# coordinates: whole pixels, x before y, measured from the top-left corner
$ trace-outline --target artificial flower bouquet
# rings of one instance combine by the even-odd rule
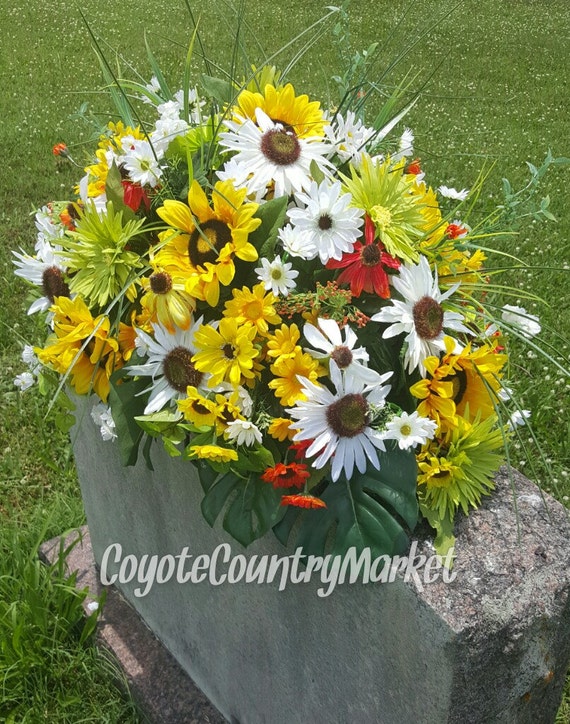
[[[307,553],[370,547],[376,555],[402,552],[420,514],[437,530],[436,546],[441,553],[451,544],[454,517],[477,506],[490,491],[517,413],[503,378],[507,363],[506,330],[522,338],[540,330],[537,320],[519,307],[503,308],[485,270],[486,253],[477,245],[487,232],[467,223],[477,192],[431,185],[413,151],[413,133],[400,125],[406,111],[366,126],[360,102],[329,107],[301,93],[267,65],[239,82],[202,77],[202,85],[173,93],[160,74],[147,85],[131,83],[128,89],[136,98],[119,119],[108,123],[91,158],[80,164],[62,143],[53,153],[82,167],[71,199],[46,205],[35,214],[38,232],[35,253],[15,252],[16,273],[39,289],[28,313],[44,313],[48,330],[44,344],[26,352],[31,369],[18,379],[22,388],[48,367],[79,395],[93,395],[93,417],[104,437],[120,447],[125,464],[134,464],[140,451],[151,464],[153,439],[160,438],[169,453],[197,467],[204,492],[202,511],[209,524],[221,517],[225,529],[244,546],[272,529],[284,543],[294,534]]]

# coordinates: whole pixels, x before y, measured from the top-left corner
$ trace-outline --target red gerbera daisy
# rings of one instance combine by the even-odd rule
[[[343,254],[341,260],[330,259],[325,267],[329,269],[345,268],[336,281],[341,284],[349,284],[351,293],[358,298],[363,291],[376,294],[385,299],[390,297],[389,278],[386,269],[399,269],[401,262],[386,252],[385,248],[380,240],[375,241],[375,226],[370,217],[365,216],[365,243],[359,242],[354,243],[354,252]]]
[[[296,494],[294,495],[287,495],[282,497],[281,502],[281,506],[290,505],[297,507],[313,509],[322,508],[327,508],[326,503],[321,499],[309,494]]]
[[[261,477],[262,481],[272,483],[274,488],[286,488],[294,486],[300,488],[304,486],[306,479],[310,477],[310,473],[306,465],[301,463],[291,463],[287,465],[278,462],[274,467],[267,468]]]
[[[304,440],[291,444],[288,449],[295,452],[295,460],[301,460],[305,459],[305,452],[310,446],[313,442],[313,440]]]

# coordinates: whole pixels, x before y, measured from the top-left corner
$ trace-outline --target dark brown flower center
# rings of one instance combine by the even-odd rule
[[[192,353],[189,349],[179,346],[168,352],[163,362],[163,373],[171,387],[180,392],[186,392],[187,386],[197,387],[201,382],[203,377],[203,373],[198,371],[192,362]]]
[[[353,353],[348,347],[344,346],[338,346],[333,349],[330,356],[336,363],[340,369],[345,369],[352,363],[353,359]]]
[[[452,398],[456,405],[460,405],[467,388],[467,377],[466,372],[462,369],[458,369],[453,375],[449,375],[442,379],[442,382],[452,382]]]
[[[443,329],[444,313],[443,309],[439,303],[433,298],[428,296],[424,296],[413,306],[413,319],[416,332],[421,339],[430,340],[437,338]]]
[[[363,266],[373,266],[377,265],[380,261],[381,257],[381,252],[379,246],[376,244],[367,244],[362,248],[360,256]]]
[[[205,406],[201,403],[199,401],[195,400],[196,401],[193,401],[191,406],[194,411],[199,415],[207,415],[211,414],[211,411]]]
[[[195,267],[202,266],[208,262],[213,263],[217,260],[219,252],[232,238],[231,231],[226,223],[218,219],[211,219],[201,224],[200,228],[196,228],[191,234],[188,245],[188,253],[191,264]]]
[[[57,266],[52,266],[45,269],[42,275],[42,289],[45,297],[46,297],[53,303],[55,298],[60,296],[69,297],[70,295],[69,288],[63,277],[61,270]]]
[[[318,224],[319,229],[323,231],[329,230],[333,227],[333,222],[331,216],[325,213],[321,215],[319,219]]]
[[[333,431],[341,437],[345,437],[352,438],[363,432],[369,422],[369,407],[367,402],[363,395],[359,394],[348,394],[330,405],[327,409],[326,413],[326,417],[328,424]]]
[[[233,360],[235,356],[233,347],[230,343],[226,343],[222,349],[222,350],[227,359]]]
[[[294,132],[275,128],[264,133],[261,140],[261,150],[268,160],[277,165],[282,166],[287,166],[295,163],[301,155],[301,148],[298,139]]]
[[[172,278],[168,273],[164,272],[156,272],[151,275],[149,279],[150,285],[151,290],[156,294],[165,294],[169,292],[172,288]]]

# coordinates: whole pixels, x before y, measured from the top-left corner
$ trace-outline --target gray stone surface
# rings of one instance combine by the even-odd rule
[[[420,591],[413,582],[340,585],[327,599],[316,596],[319,581],[289,586],[282,592],[267,584],[166,583],[154,586],[145,598],[133,595],[138,583],[122,584],[121,591],[189,674],[227,719],[247,724],[303,724],[310,721],[397,724],[551,724],[555,716],[570,655],[570,526],[567,511],[518,473],[498,475],[496,491],[476,513],[458,522],[456,577],[452,583],[434,582]],[[211,554],[221,542],[231,542],[233,554],[291,554],[270,537],[244,550],[217,526],[211,530],[200,515],[201,487],[189,463],[169,458],[158,444],[153,448],[154,474],[141,465],[121,469],[116,447],[99,440],[86,415],[81,433],[72,438],[96,561],[100,563],[108,545],[120,542],[124,554],[178,555],[187,545],[190,555]],[[431,554],[429,541],[422,541],[423,551]]]

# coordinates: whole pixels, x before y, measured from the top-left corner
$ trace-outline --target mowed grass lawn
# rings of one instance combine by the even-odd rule
[[[24,344],[40,341],[43,331],[38,319],[27,317],[27,288],[12,275],[11,249],[32,250],[35,237],[32,210],[52,199],[67,198],[79,170],[57,165],[50,149],[63,140],[80,161],[94,148],[98,124],[104,123],[110,104],[105,95],[95,91],[102,86],[100,70],[79,7],[104,45],[106,55],[113,63],[116,51],[148,80],[151,74],[144,50],[144,31],[172,86],[178,88],[192,27],[185,2],[122,3],[0,0],[0,107],[0,261],[1,265],[0,312],[0,600],[4,614],[12,596],[23,598],[25,604],[9,611],[26,625],[35,615],[29,602],[38,583],[28,566],[36,541],[83,523],[83,513],[67,437],[43,417],[48,404],[36,389],[20,395],[12,384],[14,376],[25,369],[19,358]],[[374,71],[386,84],[396,83],[409,73],[415,87],[423,86],[423,96],[405,121],[416,133],[416,151],[433,186],[472,187],[482,167],[490,170],[478,212],[482,216],[501,200],[502,176],[519,189],[529,178],[526,160],[539,166],[549,148],[555,157],[569,156],[570,9],[567,0],[467,0],[457,5],[442,1],[352,0],[348,40],[353,54],[378,41],[380,51]],[[110,665],[70,636],[54,636],[30,652],[13,650],[10,661],[0,648],[0,720],[13,710],[16,722],[138,721],[133,707],[114,684]],[[557,223],[540,224],[527,217],[517,228],[517,235],[494,239],[490,244],[520,258],[528,267],[508,272],[508,283],[522,291],[532,290],[546,302],[524,305],[541,319],[544,342],[566,370],[570,335],[568,166],[552,167],[539,193],[549,197]],[[512,451],[514,463],[564,503],[570,495],[570,381],[558,368],[522,347],[514,357],[510,375],[526,409],[530,409],[536,438],[526,431]],[[256,65],[324,14],[327,3],[245,1],[244,40]],[[298,91],[336,102],[331,76],[343,72],[330,28],[289,74]],[[209,59],[228,69],[232,51],[235,17],[224,3],[195,3],[190,0]],[[300,45],[296,43],[273,62],[286,65]],[[18,594],[1,576],[19,577],[24,582]],[[570,722],[570,704],[567,698],[559,713],[559,722]],[[526,444],[536,465],[531,470],[523,449]],[[384,74],[405,49],[410,50],[390,72]],[[44,633],[51,631],[50,617],[41,618]],[[89,106],[80,119],[78,111],[85,101]],[[518,304],[516,295],[504,301]],[[134,75],[123,62],[124,74]]]

